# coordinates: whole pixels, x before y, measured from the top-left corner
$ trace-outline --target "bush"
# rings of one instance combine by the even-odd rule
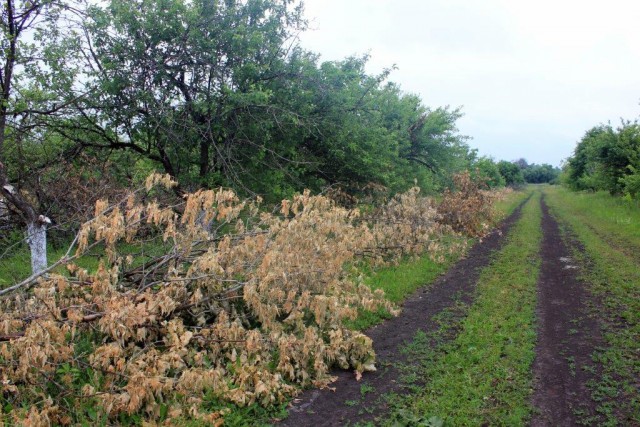
[[[442,200],[437,207],[437,211],[443,224],[450,226],[455,231],[473,237],[483,237],[489,230],[494,217],[493,205],[494,199],[491,193],[486,190],[487,186],[482,179],[473,179],[468,171],[454,175],[454,190],[445,189]]]
[[[631,174],[627,175],[620,179],[621,184],[622,184],[624,189],[624,193],[634,199],[637,199],[640,195],[640,173],[637,169],[632,166],[627,166]]]

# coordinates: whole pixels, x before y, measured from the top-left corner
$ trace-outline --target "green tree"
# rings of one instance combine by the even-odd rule
[[[560,175],[560,169],[548,164],[529,164],[526,168],[522,169],[523,174],[524,178],[527,183],[534,183],[538,184],[543,183],[555,183]]]
[[[355,192],[373,182],[396,192],[408,188],[416,178],[421,186],[432,189],[446,185],[451,173],[468,168],[472,159],[464,136],[460,134],[455,123],[462,116],[459,109],[425,107],[418,96],[401,92],[398,86],[387,81],[391,69],[374,76],[366,72],[367,55],[320,63],[317,55],[297,47],[296,34],[306,28],[299,3],[289,0],[214,1],[210,0],[112,0],[73,12],[81,19],[70,20],[60,27],[51,26],[39,36],[47,66],[24,68],[34,93],[43,94],[53,114],[38,116],[39,135],[58,157],[110,159],[118,175],[137,176],[136,168],[160,168],[179,180],[184,189],[228,185],[245,194],[261,194],[277,200],[305,187],[317,190],[334,183]]]
[[[291,146],[296,146],[300,155],[307,163],[301,173],[301,179],[308,184],[324,185],[339,184],[345,188],[354,190],[371,181],[386,185],[393,180],[398,143],[393,130],[384,120],[383,103],[391,101],[381,88],[382,82],[387,78],[389,70],[377,76],[368,75],[365,71],[367,57],[353,57],[340,61],[332,61],[318,64],[316,56],[299,50],[295,59],[302,66],[294,82],[286,82],[290,91],[278,90],[273,92],[287,103],[291,110],[295,110],[306,124],[288,137],[298,141],[291,141]]]
[[[257,193],[278,199],[304,187],[317,189],[336,183],[353,192],[369,183],[381,184],[395,191],[403,189],[417,177],[421,184],[432,183],[463,167],[468,151],[465,137],[459,134],[455,124],[461,115],[460,110],[425,108],[417,96],[403,94],[396,85],[386,82],[391,69],[374,76],[364,71],[368,56],[318,63],[318,56],[298,48],[296,34],[306,28],[299,3],[291,0],[197,1],[176,0],[111,0],[106,6],[92,6],[83,25],[83,40],[75,40],[83,52],[89,96],[72,103],[78,111],[70,120],[52,122],[50,128],[81,149],[125,150],[153,161],[187,187],[227,185],[245,194]]]
[[[505,178],[501,174],[497,164],[494,160],[488,157],[481,157],[473,163],[472,168],[477,171],[477,176],[482,179],[486,180],[487,184],[490,188],[495,188],[504,187],[506,184]]]
[[[56,124],[56,130],[82,147],[128,150],[158,162],[166,172],[186,183],[192,182],[200,185],[241,184],[242,167],[252,160],[265,163],[269,158],[274,128],[295,125],[297,115],[274,104],[270,85],[272,80],[287,77],[283,68],[288,51],[295,43],[295,36],[304,26],[299,5],[289,0],[249,0],[244,2],[201,0],[190,2],[182,0],[111,0],[107,6],[91,6],[84,24],[83,52],[86,59],[87,84],[92,95],[75,102],[77,113],[74,120]]]
[[[501,175],[504,179],[507,186],[519,186],[525,183],[524,177],[522,171],[518,165],[514,163],[502,160],[497,165]]]
[[[633,187],[634,178],[633,177],[640,166],[640,125],[636,122],[623,121],[616,130],[610,125],[600,125],[588,130],[576,147],[573,156],[568,159],[566,169],[566,182],[572,188],[578,190],[605,190],[613,194],[623,194],[629,186]]]
[[[298,104],[290,109],[300,112],[312,126],[304,127],[295,137],[303,143],[300,147],[309,162],[305,172],[306,182],[338,183],[354,191],[369,183],[381,184],[396,192],[405,189],[417,179],[421,186],[432,186],[434,179],[464,168],[455,164],[458,157],[465,157],[468,151],[465,137],[459,134],[455,124],[461,115],[460,111],[446,108],[428,109],[417,95],[403,93],[397,85],[387,81],[390,69],[376,76],[367,75],[365,68],[368,56],[350,58],[318,64],[316,56],[307,54],[303,61],[304,69],[299,72],[291,96]]]
[[[11,211],[17,215],[27,228],[27,239],[31,252],[31,263],[34,274],[47,268],[46,230],[51,221],[39,204],[38,186],[29,186],[29,180],[38,181],[38,165],[44,164],[59,153],[55,144],[50,144],[49,134],[43,124],[52,118],[62,116],[68,106],[61,94],[63,89],[70,94],[74,85],[75,69],[64,66],[69,44],[56,42],[65,37],[66,23],[77,14],[71,2],[51,0],[8,0],[3,3],[0,40],[0,88],[2,92],[0,102],[0,194]]]

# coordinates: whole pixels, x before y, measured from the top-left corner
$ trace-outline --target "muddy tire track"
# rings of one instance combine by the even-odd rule
[[[587,385],[591,380],[596,379],[598,369],[592,360],[592,355],[598,346],[603,344],[598,320],[590,310],[590,297],[587,286],[579,278],[579,269],[572,257],[572,250],[576,242],[567,243],[563,237],[557,221],[550,213],[543,196],[541,200],[543,237],[541,248],[541,268],[538,286],[537,318],[538,322],[538,339],[536,347],[536,358],[533,365],[534,379],[534,392],[532,400],[535,411],[531,426],[573,426],[596,418],[596,403],[592,400],[591,391]]]

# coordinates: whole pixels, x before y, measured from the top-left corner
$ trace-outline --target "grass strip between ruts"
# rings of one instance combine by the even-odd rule
[[[442,348],[442,354],[431,366],[426,367],[427,383],[422,394],[414,399],[408,410],[420,419],[427,420],[437,417],[449,425],[523,425],[531,416],[530,396],[532,391],[532,367],[536,337],[535,322],[536,288],[540,265],[539,252],[542,234],[541,227],[540,193],[536,192],[523,208],[522,217],[510,232],[506,246],[494,256],[492,263],[482,272],[477,289],[477,298],[470,308],[467,317],[462,320],[458,336]]]
[[[547,188],[544,192],[552,213],[568,226],[584,247],[584,252],[575,251],[574,255],[583,267],[582,279],[591,285],[590,290],[599,302],[596,307],[597,315],[602,324],[606,348],[599,349],[593,357],[603,366],[599,381],[591,385],[592,397],[599,403],[598,412],[605,417],[605,421],[599,421],[599,425],[640,425],[640,387],[638,381],[640,377],[640,268],[637,258],[637,242],[640,238],[638,233],[613,239],[607,239],[617,217],[609,214],[621,210],[619,202],[610,197],[610,205],[603,205],[603,196],[599,194],[593,195],[594,203],[588,203],[588,195],[571,193],[563,189]],[[629,227],[637,227],[640,223],[640,210],[627,210]]]

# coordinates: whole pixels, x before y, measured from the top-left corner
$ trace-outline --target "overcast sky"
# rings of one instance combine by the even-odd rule
[[[354,54],[370,53],[369,73],[376,73],[395,64],[398,68],[389,79],[399,83],[404,91],[419,94],[427,106],[462,106],[465,117],[459,121],[460,132],[473,137],[469,144],[483,154],[499,160],[513,160],[524,156],[529,162],[558,165],[572,153],[576,143],[590,127],[609,121],[617,125],[620,118],[637,119],[640,115],[640,1],[635,0],[350,0],[305,0],[306,15],[312,28],[301,36],[301,46],[322,55],[322,60],[338,60]]]

